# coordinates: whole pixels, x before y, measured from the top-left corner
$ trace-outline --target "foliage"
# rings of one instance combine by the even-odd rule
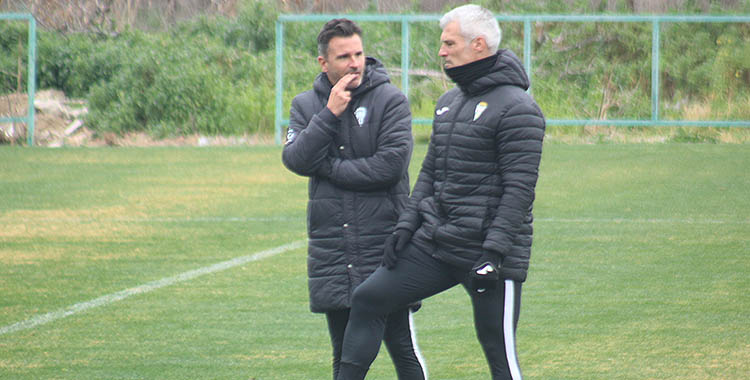
[[[276,1],[243,1],[235,17],[205,16],[177,23],[170,30],[146,32],[127,28],[116,34],[62,33],[39,29],[37,78],[38,88],[58,88],[73,97],[87,98],[91,104],[88,124],[97,130],[121,133],[145,130],[161,136],[189,133],[218,134],[272,133],[275,103],[275,24],[279,11]],[[549,119],[648,119],[651,113],[651,27],[649,23],[578,23],[550,22],[533,24],[532,91]],[[750,116],[750,24],[714,23],[663,23],[661,29],[660,116],[665,119],[708,120],[748,120]],[[443,75],[437,54],[440,30],[436,22],[414,22],[410,24],[410,100],[415,118],[431,118],[437,96],[453,85]],[[285,118],[293,95],[308,89],[319,71],[315,36],[322,23],[318,22],[285,23],[283,114]],[[545,1],[495,1],[479,1],[499,14],[605,12],[614,8],[622,14],[633,11],[629,2],[577,0],[563,2]],[[401,25],[397,22],[362,22],[366,53],[380,59],[390,71],[392,82],[401,86]],[[0,32],[0,94],[16,90],[19,57],[25,77],[26,24],[22,22],[2,22]],[[523,60],[523,23],[503,22],[503,47],[512,49]],[[679,12],[688,14],[702,11],[696,2],[687,2]],[[749,11],[747,3],[737,4],[735,12]],[[575,134],[586,129],[562,128]]]
[[[70,97],[86,97],[89,93],[90,88],[100,82],[108,82],[123,68],[124,58],[131,54],[132,47],[140,45],[147,37],[144,33],[132,32],[119,35],[113,38],[105,38],[99,35],[76,33],[64,35],[54,32],[40,31],[38,38],[37,76],[39,88],[56,88],[62,90]]]
[[[21,71],[24,79],[26,76],[26,67],[27,57],[26,40],[28,33],[28,27],[26,22],[18,21],[0,21],[0,94],[3,93],[16,90],[18,82],[18,60],[20,55],[22,63]],[[21,46],[22,51],[19,51],[19,43]]]

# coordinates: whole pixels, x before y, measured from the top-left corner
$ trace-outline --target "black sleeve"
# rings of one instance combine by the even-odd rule
[[[300,175],[307,176],[315,175],[321,166],[327,164],[327,153],[341,122],[326,106],[322,110],[308,118],[305,117],[304,108],[304,99],[298,96],[293,100],[290,115],[290,122],[287,133],[287,140],[282,153],[282,161],[288,169]]]
[[[496,133],[496,140],[498,155],[498,163],[502,178],[503,195],[500,200],[496,215],[489,228],[482,248],[502,254],[508,253],[514,239],[529,212],[530,208],[535,196],[535,189],[542,152],[542,148],[545,126],[545,121],[540,109],[532,100],[514,105],[509,109],[502,119]]]
[[[403,228],[413,232],[417,230],[421,224],[421,220],[418,209],[418,205],[422,199],[429,197],[434,195],[434,172],[435,152],[433,144],[435,136],[431,136],[427,153],[422,163],[422,166],[416,182],[410,196],[406,207],[400,216],[396,228]]]
[[[376,151],[372,156],[349,159],[334,156],[330,160],[330,169],[325,175],[336,185],[349,190],[358,191],[371,191],[390,187],[397,183],[407,171],[413,146],[413,141],[411,131],[411,115],[408,103],[404,95],[399,93],[388,100],[382,121],[378,128]]]

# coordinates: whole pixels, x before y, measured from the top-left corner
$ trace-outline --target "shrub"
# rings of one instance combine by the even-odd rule
[[[277,14],[270,2],[254,2],[242,10],[235,20],[220,17],[203,17],[179,24],[170,32],[153,34],[133,42],[126,50],[127,56],[120,57],[121,68],[109,81],[101,82],[92,88],[89,96],[91,111],[88,121],[96,130],[122,133],[145,130],[159,136],[176,135],[190,133],[234,135],[272,131],[274,116],[274,85],[273,64],[274,24]]]
[[[169,31],[145,32],[127,29],[116,35],[50,32],[38,30],[38,88],[58,88],[73,97],[86,97],[90,102],[88,124],[97,130],[118,132],[147,131],[162,136],[189,133],[218,134],[273,133],[275,110],[275,23],[279,12],[275,1],[242,1],[236,17],[205,16],[176,24]],[[649,23],[534,23],[532,91],[549,119],[648,119],[651,112],[651,31]],[[665,119],[702,119],[747,120],[750,116],[750,27],[746,24],[708,23],[666,23],[662,25],[660,115]],[[436,98],[453,84],[434,74],[442,71],[437,55],[440,31],[436,22],[411,22],[411,68],[425,70],[429,74],[410,76],[410,101],[415,118],[431,118]],[[283,115],[287,117],[291,100],[297,93],[307,90],[318,73],[316,37],[322,22],[285,23],[284,82]],[[401,25],[397,22],[362,22],[366,53],[377,57],[390,69],[401,69]],[[19,40],[25,50],[26,22],[1,22],[0,27],[0,92],[15,91]],[[565,2],[504,2],[502,14],[588,12],[595,2],[577,0]],[[516,22],[503,22],[503,47],[509,47],[522,58],[523,24]],[[583,127],[560,127],[554,133],[588,133]],[[482,0],[482,4],[498,12],[498,1]],[[398,85],[402,81],[398,71],[391,70],[392,81]],[[689,2],[684,12],[695,13],[699,6]],[[629,12],[624,2],[618,2],[618,12]],[[429,126],[414,127],[420,133],[429,134]],[[605,11],[605,2],[598,2],[597,12]],[[25,69],[26,53],[21,58]]]
[[[19,58],[20,58],[22,67],[20,68],[22,77],[22,91],[26,90],[26,80],[28,53],[26,48],[28,31],[28,24],[24,21],[12,21],[4,20],[0,22],[0,94],[16,91],[18,83]],[[21,51],[19,51],[19,41],[21,45]]]
[[[131,57],[122,57],[124,61],[122,68],[110,81],[100,83],[93,88],[90,95],[91,113],[88,120],[95,129],[113,131],[119,133],[142,130],[147,130],[159,136],[192,133],[220,134],[226,118],[230,84],[217,65],[209,63],[213,46],[186,46],[167,39],[149,41],[137,49],[131,49]]]

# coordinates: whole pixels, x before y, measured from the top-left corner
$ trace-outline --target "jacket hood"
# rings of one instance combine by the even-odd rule
[[[367,56],[365,64],[364,77],[361,84],[352,91],[352,96],[357,97],[384,83],[389,83],[390,79],[384,66],[380,61],[373,57]],[[321,72],[316,78],[313,85],[314,90],[325,98],[329,97],[331,90],[333,86],[325,73]]]
[[[475,94],[483,92],[491,88],[504,85],[511,85],[519,87],[526,91],[529,87],[530,83],[522,63],[518,57],[510,50],[506,49],[500,49],[497,54],[497,59],[494,65],[488,74],[478,79],[469,85],[461,89],[470,94]]]

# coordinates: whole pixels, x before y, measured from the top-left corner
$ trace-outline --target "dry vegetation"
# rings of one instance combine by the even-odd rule
[[[125,27],[144,27],[156,25],[167,26],[179,20],[195,17],[200,14],[216,14],[233,15],[236,10],[238,0],[0,0],[0,11],[31,12],[42,27],[63,32],[94,32],[109,33],[118,31]],[[150,18],[154,16],[158,16],[157,21]]]

